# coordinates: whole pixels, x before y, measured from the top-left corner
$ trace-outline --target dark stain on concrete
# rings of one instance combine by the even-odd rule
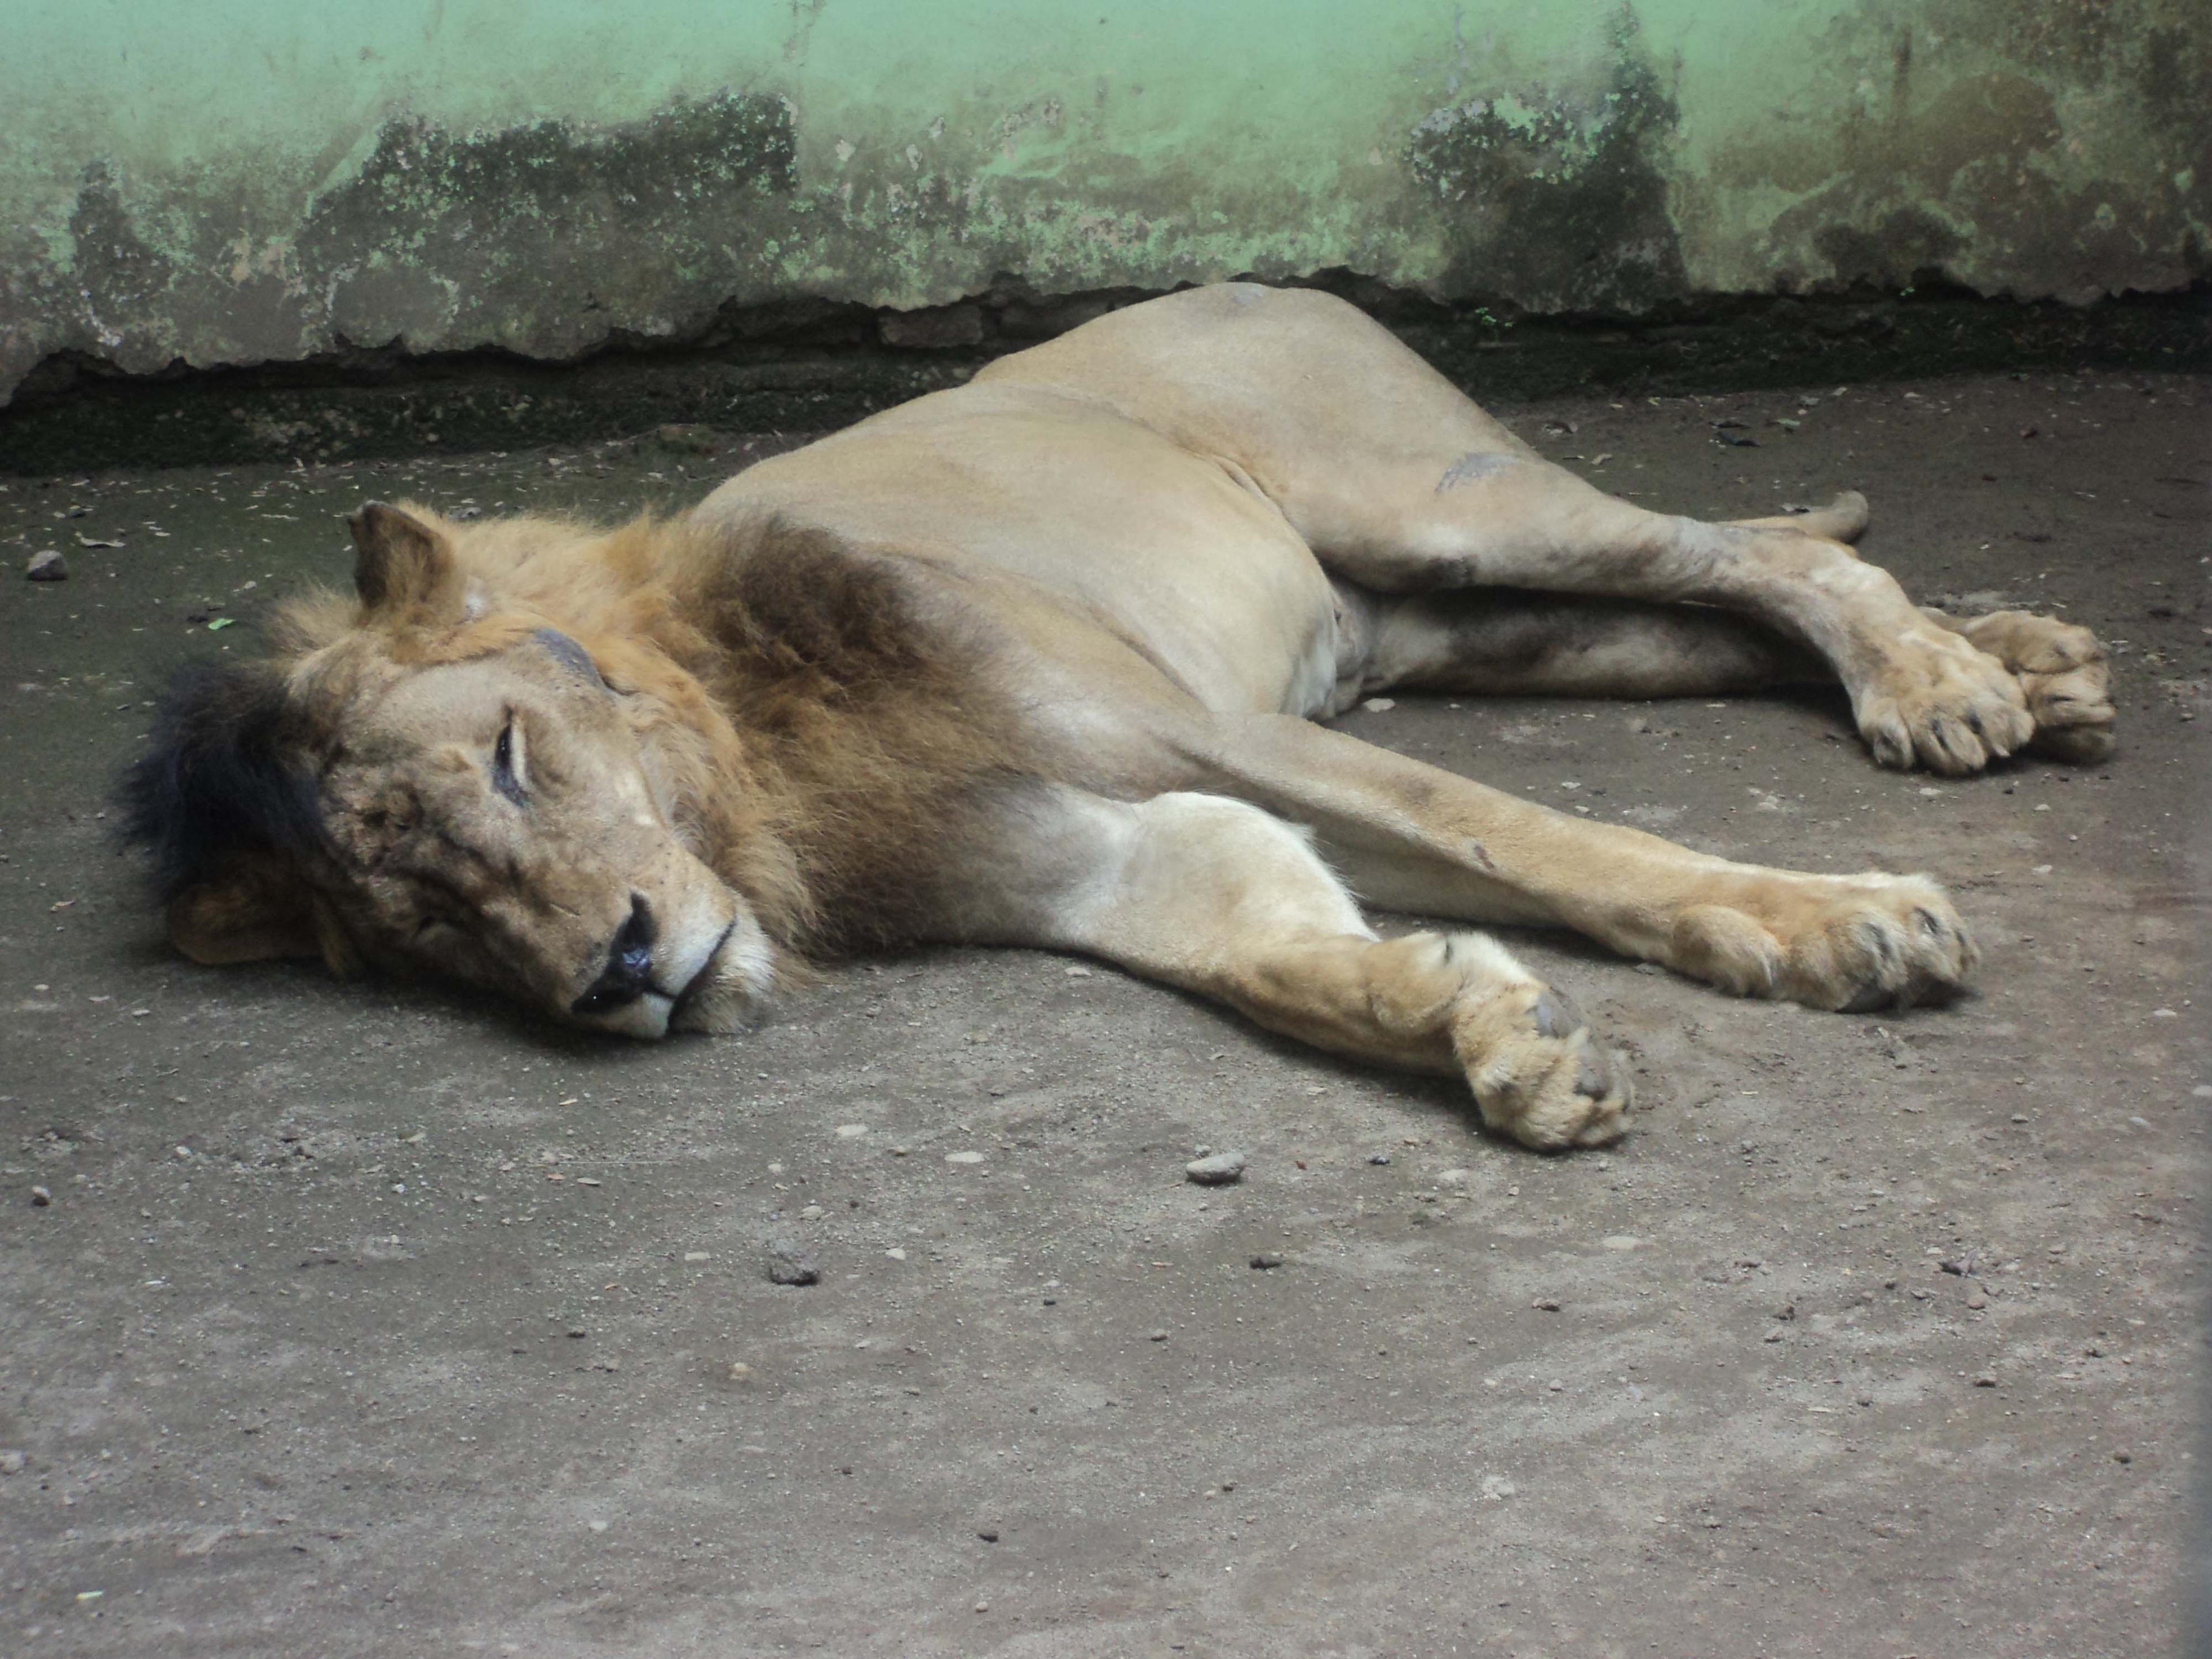
[[[1449,205],[1455,251],[1443,287],[1455,295],[1487,294],[1534,311],[1637,313],[1687,291],[1689,285],[1657,156],[1680,120],[1676,102],[1644,51],[1634,10],[1624,6],[1611,27],[1612,67],[1608,81],[1597,91],[1536,89],[1481,98],[1433,112],[1416,125],[1407,156],[1414,177]]]
[[[2184,9],[2157,0],[2125,7],[2069,0],[1940,0],[1900,21],[1893,9],[1871,3],[1822,40],[1831,100],[1786,124],[1756,118],[1715,152],[1714,178],[1733,187],[1780,188],[1797,198],[1765,231],[1778,287],[1791,292],[1863,282],[1895,285],[1936,276],[1983,290],[2056,295],[2078,303],[2130,290],[2183,286],[2201,273],[2203,258],[2191,224],[2212,217],[2212,110],[2198,92],[2212,71],[2212,33],[2184,23]]]
[[[1814,244],[1843,281],[1896,287],[1933,277],[1960,246],[1960,238],[1951,228],[1926,210],[1908,206],[1891,210],[1871,229],[1850,223],[1831,224],[1814,233]]]
[[[350,342],[379,343],[418,331],[444,338],[456,325],[498,335],[526,319],[536,343],[544,341],[547,301],[557,295],[578,344],[604,333],[610,296],[664,292],[669,273],[740,275],[757,253],[747,236],[763,210],[796,191],[796,143],[790,106],[777,97],[727,93],[674,106],[644,121],[587,131],[550,120],[482,133],[456,134],[415,118],[392,122],[357,175],[315,202],[296,240],[296,263],[310,286],[329,285],[336,333]]]
[[[96,162],[86,170],[68,226],[76,247],[81,299],[94,318],[113,333],[127,330],[131,320],[156,313],[175,283],[174,264],[140,237],[106,165]]]

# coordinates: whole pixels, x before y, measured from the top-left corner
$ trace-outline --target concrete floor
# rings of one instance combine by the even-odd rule
[[[413,495],[446,507],[682,503],[779,440],[684,434],[603,448],[398,464],[0,479],[0,1651],[12,1655],[832,1654],[2145,1655],[2175,1643],[2203,1297],[2204,904],[2208,675],[2206,381],[2101,373],[1665,401],[1583,399],[1509,411],[1532,441],[1651,503],[1733,516],[1858,484],[1876,506],[1868,550],[1922,595],[2005,596],[2094,625],[2118,651],[2124,749],[2101,769],[2019,764],[1964,783],[1877,772],[1828,698],[1620,705],[1419,701],[1344,722],[1369,740],[1729,855],[1815,868],[1925,869],[1951,884],[1986,951],[1978,995],[1948,1010],[1855,1018],[1733,1001],[1553,937],[1515,939],[1634,1056],[1642,1112],[1612,1152],[1548,1160],[1483,1137],[1453,1090],[1333,1063],[1170,992],[1035,953],[935,952],[840,969],[756,1036],[642,1047],[579,1040],[434,989],[334,982],[303,967],[204,971],[168,955],[102,822],[103,793],[172,661],[245,651],[271,592],[349,568],[340,514],[367,496]],[[1198,1146],[1248,1150],[1244,1184],[1207,1193],[1180,1176]],[[787,1234],[817,1254],[818,1285],[769,1284],[763,1243]],[[69,580],[26,583],[26,558],[63,549]]]

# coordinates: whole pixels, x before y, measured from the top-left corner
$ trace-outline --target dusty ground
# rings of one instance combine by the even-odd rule
[[[334,983],[307,969],[201,971],[166,954],[100,815],[165,665],[191,653],[243,652],[270,591],[347,568],[339,514],[368,496],[411,493],[447,507],[684,502],[773,440],[688,441],[404,465],[6,480],[0,499],[0,1651],[27,1655],[897,1654],[2145,1655],[2176,1639],[2203,1291],[2203,927],[2208,607],[2205,381],[2098,374],[1644,403],[1564,402],[1510,411],[1522,432],[1650,503],[1735,515],[1859,483],[1877,509],[1869,550],[1923,595],[2007,595],[2096,626],[2119,650],[2124,749],[2087,772],[2026,763],[1960,784],[1876,772],[1826,700],[1610,705],[1403,702],[1349,729],[1486,780],[1741,858],[1933,871],[1954,888],[1986,951],[1979,996],[1947,1011],[1858,1018],[1734,1001],[1544,937],[1519,941],[1638,1057],[1638,1129],[1610,1155],[1546,1159],[1483,1138],[1450,1090],[1332,1064],[1169,992],[1032,953],[933,953],[842,970],[755,1037],[641,1047],[576,1041],[434,992]],[[1245,1184],[1209,1194],[1180,1178],[1196,1146],[1247,1148]],[[817,1251],[820,1285],[769,1284],[762,1242],[785,1234]],[[24,558],[54,546],[69,580],[27,584]]]

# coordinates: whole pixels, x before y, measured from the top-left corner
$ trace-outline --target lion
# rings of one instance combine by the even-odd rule
[[[1382,937],[1362,906],[1456,923],[1551,924],[1728,992],[1852,1012],[1946,998],[1968,980],[1977,951],[1950,898],[1923,874],[1811,874],[1729,862],[1626,827],[1552,811],[1317,724],[1388,690],[1656,698],[1839,681],[1875,762],[1965,775],[2026,749],[2092,762],[2112,744],[2105,650],[2085,629],[2010,611],[1962,621],[1923,609],[1850,547],[1868,520],[1857,494],[1798,516],[1712,524],[1632,506],[1545,460],[1360,311],[1323,293],[1239,283],[1188,290],[1115,312],[924,397],[741,472],[681,516],[608,528],[548,516],[458,524],[422,507],[369,503],[354,515],[355,593],[302,596],[277,613],[267,661],[198,672],[175,687],[125,787],[131,833],[148,849],[174,945],[204,964],[289,956],[471,981],[574,1024],[639,1038],[745,1028],[816,963],[853,952],[942,941],[1082,953],[1233,1007],[1262,1026],[1364,1062],[1464,1078],[1486,1126],[1537,1149],[1595,1146],[1624,1133],[1631,1079],[1573,1001],[1486,935],[1455,927]]]

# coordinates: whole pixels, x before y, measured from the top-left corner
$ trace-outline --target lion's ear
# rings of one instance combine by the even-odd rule
[[[363,605],[370,611],[395,617],[414,610],[427,612],[431,621],[458,621],[465,612],[465,585],[450,544],[440,528],[402,507],[371,501],[355,513],[348,521],[356,549],[356,587]]]
[[[279,957],[320,957],[341,976],[355,970],[358,960],[328,906],[282,860],[264,856],[242,856],[232,859],[215,878],[190,886],[168,905],[166,917],[171,940],[184,955],[205,965],[222,966]]]

